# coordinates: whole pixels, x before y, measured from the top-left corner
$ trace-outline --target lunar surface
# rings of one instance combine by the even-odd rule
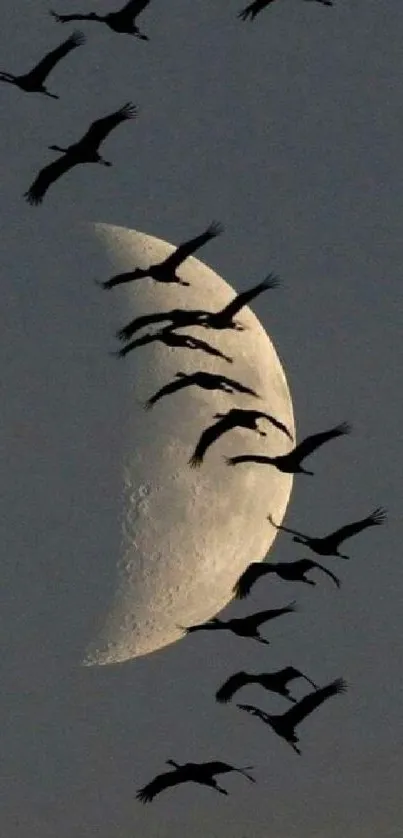
[[[199,338],[231,358],[231,362],[198,349],[169,347],[158,341],[136,348],[124,358],[106,358],[108,364],[123,365],[130,396],[126,427],[122,429],[120,553],[109,557],[116,571],[116,585],[106,612],[87,649],[83,663],[87,665],[113,664],[146,654],[177,641],[184,633],[178,628],[211,619],[231,601],[233,585],[250,562],[264,560],[276,534],[267,519],[269,511],[280,522],[284,515],[292,487],[292,476],[253,463],[239,470],[227,466],[225,457],[248,452],[286,453],[294,445],[283,432],[262,418],[258,426],[268,434],[263,438],[254,431],[236,428],[221,436],[208,449],[200,468],[191,468],[188,462],[203,431],[216,421],[215,415],[236,407],[266,411],[283,422],[295,437],[293,410],[285,375],[273,345],[253,312],[245,307],[237,317],[246,331],[216,330],[196,326],[180,328],[177,333]],[[195,257],[189,257],[177,272],[190,286],[160,284],[148,278],[99,292],[103,306],[113,308],[122,326],[135,317],[176,308],[219,310],[237,293],[218,275]],[[97,278],[102,281],[115,274],[160,261],[175,249],[171,244],[136,231],[109,225],[95,224],[95,233],[105,251],[105,275]],[[149,411],[143,404],[164,386],[179,379],[178,372],[188,375],[202,371],[232,379],[255,391],[257,395],[187,386],[158,399]],[[266,290],[259,299],[260,306],[276,306],[276,290]],[[211,240],[200,253],[208,258],[216,245]],[[246,278],[241,291],[260,281],[263,277]],[[159,330],[157,324],[133,335],[137,337]]]

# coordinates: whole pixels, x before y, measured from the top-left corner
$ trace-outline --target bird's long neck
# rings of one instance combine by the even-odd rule
[[[0,81],[2,81],[10,83],[15,83],[16,79],[16,77],[8,73],[4,72],[0,72]]]

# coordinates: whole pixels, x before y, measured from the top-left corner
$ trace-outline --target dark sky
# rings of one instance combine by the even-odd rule
[[[1,611],[2,802],[1,833],[8,838],[179,838],[379,838],[396,838],[401,832],[402,723],[401,719],[402,625],[401,515],[402,209],[401,95],[403,19],[399,1],[336,0],[333,8],[293,0],[280,0],[249,25],[236,20],[241,2],[154,0],[140,21],[151,39],[145,44],[87,23],[88,43],[60,64],[49,79],[49,88],[62,96],[59,102],[0,85],[3,313],[1,400],[5,432],[2,448],[4,584]],[[293,662],[321,684],[343,675],[351,688],[301,726],[302,757],[258,723],[214,702],[213,693],[225,678],[239,668],[262,669],[262,648],[229,636],[192,637],[152,656],[115,667],[83,670],[74,663],[86,606],[75,598],[74,575],[84,554],[91,563],[109,540],[85,470],[85,449],[60,462],[64,431],[81,421],[76,411],[87,373],[83,334],[94,296],[88,289],[96,266],[76,252],[71,227],[77,220],[106,222],[135,228],[176,243],[204,229],[214,217],[224,223],[227,232],[213,243],[205,260],[238,290],[276,271],[284,287],[253,307],[273,339],[287,373],[300,437],[349,419],[354,434],[315,455],[315,478],[296,479],[286,521],[304,531],[321,534],[383,505],[389,510],[388,526],[371,530],[351,542],[351,563],[328,560],[343,582],[340,593],[324,580],[314,589],[279,582],[274,586],[277,602],[298,598],[300,614],[273,627],[267,670]],[[139,119],[118,128],[105,146],[114,168],[81,167],[54,186],[39,209],[30,207],[21,197],[39,168],[52,158],[47,145],[74,143],[92,121],[130,100],[139,105]],[[2,68],[16,74],[29,68],[74,28],[58,26],[47,14],[48,3],[2,2]],[[179,761],[217,758],[256,766],[256,787],[235,776],[226,778],[227,799],[202,788],[183,788],[167,793],[146,808],[135,800],[135,790],[160,771],[168,756]],[[96,446],[98,423],[114,422],[104,403],[92,405],[94,419],[86,443]],[[58,11],[111,10],[109,2],[53,2]],[[278,561],[302,556],[285,536],[277,540],[271,556]],[[284,703],[252,689],[244,698],[280,712]],[[68,353],[83,352],[82,376],[69,376]],[[252,599],[256,611],[267,606],[268,587],[261,583]],[[49,514],[49,497],[60,491],[60,517]],[[58,334],[59,353],[48,359],[46,349]],[[109,349],[102,323],[98,346]],[[54,415],[54,433],[40,433]]]

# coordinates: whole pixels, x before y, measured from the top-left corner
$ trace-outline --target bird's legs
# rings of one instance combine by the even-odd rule
[[[259,635],[257,635],[254,639],[259,642],[265,645],[270,645],[270,642],[264,638]]]
[[[308,579],[304,576],[301,576],[301,577],[300,581],[311,586],[316,586],[316,582],[312,580]]]
[[[46,89],[45,88],[40,92],[47,96],[51,98],[57,99],[61,98],[58,95],[51,93]]]
[[[100,157],[99,158],[97,162],[105,166],[109,167],[113,165],[110,161],[106,161],[104,158]]]

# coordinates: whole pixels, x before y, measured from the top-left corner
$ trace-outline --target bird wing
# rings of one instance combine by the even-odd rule
[[[255,1],[241,11],[238,16],[244,20],[246,20],[249,16],[253,19],[256,15],[272,2],[274,0],[253,0]]]
[[[24,195],[31,205],[36,205],[42,202],[44,196],[51,184],[64,174],[75,165],[78,164],[68,154],[64,154],[49,165],[40,170],[36,178],[28,190]]]
[[[150,406],[163,397],[174,393],[193,384],[192,376],[187,376],[173,380],[159,389],[147,402],[146,404]]]
[[[278,278],[273,275],[269,275],[265,280],[255,286],[236,295],[230,303],[217,313],[218,314],[230,320],[246,305],[253,299],[265,290],[268,289],[277,287],[279,283]]]
[[[220,234],[223,230],[223,226],[214,222],[202,234],[187,241],[179,245],[173,253],[164,260],[164,264],[172,268],[176,268],[184,262],[187,257],[203,246],[206,242]]]
[[[340,528],[328,536],[329,540],[335,541],[338,546],[344,541],[368,527],[382,524],[386,519],[386,512],[383,508],[379,507],[367,517],[355,522],[346,525]]]
[[[301,568],[307,571],[313,568],[319,568],[334,581],[337,587],[340,588],[341,583],[338,577],[327,568],[320,563],[309,559],[301,559],[298,563]]]
[[[80,143],[89,145],[97,149],[102,142],[113,129],[123,121],[134,118],[137,114],[137,107],[130,102],[128,102],[120,109],[108,115],[93,122],[88,130],[82,138]]]
[[[149,783],[137,791],[136,797],[144,803],[149,802],[159,793],[168,788],[186,781],[186,778],[182,769],[175,769],[177,770],[162,773],[156,777]]]
[[[272,425],[280,430],[292,441],[293,441],[292,435],[286,426],[280,420],[276,419],[273,415],[262,412],[256,411],[256,415],[260,418],[266,418]]]
[[[343,693],[347,690],[346,682],[342,679],[338,679],[326,686],[318,689],[310,693],[286,712],[282,717],[294,728],[307,716],[311,713],[326,700],[332,696]]]
[[[233,589],[235,596],[240,599],[244,598],[249,594],[252,587],[257,580],[262,576],[272,571],[271,568],[263,563],[259,562],[252,562],[246,569],[242,575],[240,576]]]
[[[196,467],[200,465],[208,448],[222,435],[237,425],[236,419],[232,414],[231,409],[227,414],[203,431],[197,444],[194,452],[189,461],[192,467]]]
[[[159,312],[159,313],[144,315],[133,319],[124,327],[117,332],[117,337],[122,340],[129,339],[134,333],[142,328],[151,324],[151,323],[162,322],[169,319],[169,313],[163,313]]]
[[[120,12],[126,12],[131,14],[134,20],[149,4],[150,0],[129,0],[123,7]]]
[[[318,448],[328,441],[339,436],[350,433],[351,429],[350,425],[346,423],[343,423],[329,430],[312,435],[303,440],[299,445],[297,445],[292,453],[298,456],[300,460],[302,460]]]
[[[227,703],[239,689],[251,681],[251,677],[247,672],[240,671],[231,676],[219,689],[216,694],[216,700],[220,703]]]
[[[207,768],[211,776],[217,774],[228,773],[232,771],[237,772],[242,774],[246,777],[252,782],[256,782],[254,778],[250,775],[246,773],[244,769],[236,767],[221,761],[211,761],[203,764],[203,767]]]
[[[35,75],[35,79],[40,83],[44,81],[55,65],[66,55],[71,51],[80,45],[85,43],[86,39],[82,33],[78,32],[74,32],[68,39],[64,41],[56,48],[48,53],[31,71],[29,75]]]
[[[291,613],[296,611],[295,600],[287,606],[282,608],[276,609],[271,609],[257,612],[244,618],[244,619],[257,628],[257,627],[266,622],[287,613]]]

